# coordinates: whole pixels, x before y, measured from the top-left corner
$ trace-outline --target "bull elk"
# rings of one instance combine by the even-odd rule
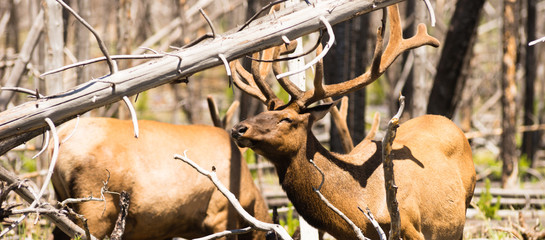
[[[238,148],[225,130],[211,126],[197,125],[175,125],[151,121],[139,121],[141,136],[137,139],[131,136],[133,129],[131,121],[127,121],[105,118],[82,118],[70,139],[61,145],[59,156],[52,181],[59,200],[92,196],[98,197],[109,173],[108,190],[117,192],[126,191],[130,194],[130,203],[123,239],[165,239],[174,237],[193,238],[200,237],[224,230],[247,226],[230,205],[227,200],[206,177],[202,176],[191,167],[173,159],[173,154],[187,151],[188,156],[202,167],[210,169],[214,166],[218,169],[218,177],[238,198],[245,210],[260,220],[271,222],[265,202],[253,181],[247,166]],[[101,239],[109,235],[113,229],[119,211],[117,195],[105,194],[106,202],[84,202],[73,206],[76,211],[86,217],[91,234]],[[72,132],[76,121],[71,121],[59,131],[59,138],[64,138]],[[255,232],[239,236],[239,239],[264,239],[266,233]],[[55,239],[65,237],[58,229]]]
[[[274,95],[261,74],[271,67],[276,74],[280,71],[277,63],[253,61],[251,73],[246,72],[237,61],[231,62],[231,66],[246,82],[233,73],[237,86],[265,103],[269,110],[242,121],[233,127],[231,134],[240,147],[248,147],[270,160],[276,168],[280,183],[296,209],[310,224],[329,233],[338,239],[356,239],[353,229],[337,214],[327,207],[312,189],[321,183],[322,177],[309,160],[313,161],[325,174],[325,182],[320,190],[322,194],[357,225],[368,238],[379,239],[375,229],[358,209],[368,207],[384,230],[389,230],[390,219],[386,204],[380,142],[365,139],[346,155],[331,152],[322,146],[311,131],[312,124],[323,117],[330,109],[332,103],[309,107],[312,103],[328,97],[335,97],[361,88],[376,80],[400,54],[407,50],[424,45],[438,46],[439,41],[428,35],[424,25],[419,25],[417,34],[409,39],[403,39],[397,6],[391,6],[388,10],[390,25],[390,41],[382,54],[382,27],[378,31],[375,51],[370,69],[362,75],[346,82],[330,85],[322,85],[322,62],[317,63],[313,89],[303,92],[286,79],[278,79],[279,84],[292,96],[287,105]],[[476,179],[470,145],[462,132],[452,121],[440,116],[427,115],[407,121],[399,127],[392,151],[396,183],[399,187],[397,195],[401,221],[401,235],[403,239],[462,239],[465,220],[465,213],[473,194]],[[278,57],[278,47],[263,53],[261,58]]]

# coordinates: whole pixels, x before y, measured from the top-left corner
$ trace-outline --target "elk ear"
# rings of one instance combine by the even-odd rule
[[[309,108],[308,108],[303,112],[306,113],[310,113],[314,121],[320,120],[322,118],[329,112],[331,108],[335,106],[341,99],[338,99],[338,100],[331,102],[320,104],[316,106]]]

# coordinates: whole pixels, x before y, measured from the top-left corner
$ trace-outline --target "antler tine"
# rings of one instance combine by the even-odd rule
[[[238,88],[250,95],[258,99],[264,103],[268,102],[267,101],[266,97],[263,95],[256,85],[254,80],[251,74],[244,69],[238,60],[233,60],[235,61],[230,62],[230,67],[232,72],[233,82]],[[237,73],[246,80],[246,83],[241,80]]]
[[[400,16],[397,4],[388,8],[388,11],[390,23],[390,39],[388,45],[383,53],[386,58],[381,59],[381,66],[380,71],[381,73],[385,71],[401,53],[408,50],[425,45],[429,45],[434,47],[438,47],[440,45],[439,41],[435,38],[427,34],[427,29],[425,24],[419,24],[417,28],[417,33],[412,37],[408,39],[403,39],[402,34],[402,30]]]
[[[300,90],[295,84],[288,79],[288,77],[281,77],[283,78],[278,78],[277,80],[281,87],[290,95],[292,100],[300,99],[304,94],[304,91]],[[277,75],[281,73],[281,69],[280,62],[273,62],[272,68],[275,75]],[[280,55],[280,51],[275,54]]]
[[[314,97],[322,99],[325,94],[325,91],[323,83],[324,72],[323,65],[323,58],[317,62],[317,63],[315,67],[316,70],[314,80]],[[322,51],[322,45],[320,44],[317,49],[316,51],[316,55],[319,55]]]
[[[368,85],[380,77],[400,54],[408,50],[425,45],[429,45],[435,47],[439,47],[439,41],[435,38],[427,34],[427,30],[425,24],[419,24],[416,35],[408,39],[403,39],[402,34],[401,23],[397,4],[388,7],[390,26],[390,39],[383,53],[383,32],[384,26],[379,28],[377,32],[377,40],[371,68],[363,74],[353,79],[340,83],[329,85],[324,85],[323,90],[315,87],[315,89],[307,91],[298,101],[298,106],[307,106],[316,101],[329,97],[340,96],[360,89]]]
[[[269,110],[274,109],[275,107],[283,104],[282,100],[279,99],[271,88],[266,82],[266,77],[270,71],[273,63],[268,62],[252,61],[251,68],[253,78],[257,86],[266,99],[265,103]],[[273,47],[275,48],[270,48],[263,51],[260,59],[267,60],[273,59],[275,50],[276,51],[277,47]],[[254,54],[254,58],[258,57],[259,53]]]

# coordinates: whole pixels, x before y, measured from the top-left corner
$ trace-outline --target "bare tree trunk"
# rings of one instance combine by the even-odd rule
[[[10,0],[9,5],[9,11],[10,17],[7,26],[5,38],[6,44],[7,49],[11,46],[14,50],[14,52],[19,52],[19,26],[18,28],[19,21],[18,23],[19,18],[17,14],[17,5],[15,0]]]
[[[524,44],[526,56],[525,57],[525,79],[524,110],[523,123],[526,127],[528,125],[539,124],[539,120],[536,111],[534,102],[535,100],[535,90],[536,84],[535,84],[537,68],[535,47]],[[539,131],[523,132],[523,140],[521,149],[523,155],[526,155],[527,159],[532,163],[531,166],[535,166],[535,157],[537,149],[539,145]],[[527,13],[526,32],[527,34],[526,39],[531,41],[537,38],[536,33],[536,0],[527,0]]]
[[[324,74],[326,83],[330,84],[342,82],[360,75],[365,71],[366,64],[365,59],[369,59],[369,51],[367,45],[367,41],[369,37],[369,15],[364,15],[348,21],[335,25],[334,30],[336,38],[336,43],[330,51],[324,58]],[[365,100],[366,94],[365,88],[349,94],[349,109],[347,117],[347,123],[353,143],[359,143],[365,136]],[[330,131],[330,150],[336,152],[343,153],[344,149],[337,128],[331,126]],[[323,41],[328,41],[326,36]],[[333,116],[331,121],[333,124]]]
[[[426,113],[442,115],[452,119],[457,106],[460,102],[462,91],[464,88],[473,47],[476,37],[476,32],[482,8],[486,0],[458,0],[456,4],[456,8],[451,20],[450,26],[443,44],[443,48],[435,77],[433,86],[429,98],[429,102]]]
[[[63,51],[64,45],[64,34],[62,10],[62,6],[54,0],[46,0],[46,27],[46,31],[48,42],[48,51],[46,65],[46,70],[51,70],[64,66],[64,55]],[[63,83],[62,73],[57,73],[45,77],[46,83],[46,94],[55,94],[64,90]]]
[[[89,38],[90,36],[89,31],[83,25],[79,25],[75,27],[75,56],[78,61],[82,61],[90,58],[90,42]],[[90,8],[89,4],[87,0],[77,0],[78,14],[84,19],[89,19],[90,15]],[[83,83],[89,79],[89,67],[82,67],[76,69],[77,78],[76,83],[78,85]]]
[[[116,52],[120,55],[126,55],[130,54],[132,46],[132,42],[130,37],[131,19],[131,15],[130,11],[132,2],[132,0],[116,0],[115,4],[117,11],[116,17],[117,35]],[[118,118],[123,119],[130,119],[130,113],[128,109],[124,104],[120,104],[118,108]],[[128,68],[132,65],[130,60],[123,61],[119,61],[118,64],[119,69],[124,69]]]
[[[517,0],[504,0],[503,17],[503,38],[502,87],[503,91],[502,100],[502,124],[503,132],[501,136],[501,159],[503,160],[502,175],[502,188],[514,188],[518,186],[518,161],[516,151],[516,99],[517,95],[516,76],[516,61],[517,49],[516,36],[518,27],[517,24]]]
[[[409,108],[411,118],[417,117],[425,114],[427,105],[430,87],[431,86],[429,74],[427,73],[426,66],[429,60],[426,53],[427,49],[425,48],[418,48],[413,50],[414,57],[414,61],[412,75],[412,88],[413,86],[411,105]],[[415,23],[424,23],[430,20],[426,20],[427,12],[426,7],[423,1],[417,1],[414,12],[415,20],[412,25],[413,29],[413,32],[416,32],[417,24]]]

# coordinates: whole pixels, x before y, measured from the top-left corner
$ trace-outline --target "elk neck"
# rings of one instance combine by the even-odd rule
[[[268,156],[272,157],[281,157],[285,159],[269,159],[276,166],[281,185],[299,213],[313,226],[333,232],[344,233],[352,231],[348,225],[335,213],[326,206],[314,190],[319,187],[322,181],[322,176],[310,161],[312,159],[325,175],[324,183],[321,192],[332,204],[348,215],[354,215],[350,219],[362,219],[357,207],[365,208],[368,204],[373,204],[372,191],[384,191],[382,183],[377,185],[382,188],[374,189],[377,184],[369,184],[368,181],[377,181],[377,178],[369,179],[377,169],[381,172],[379,167],[381,163],[380,154],[380,144],[368,141],[368,146],[364,148],[361,147],[349,154],[342,155],[330,152],[322,146],[313,134],[307,134],[307,144],[292,156]],[[349,198],[356,199],[355,201],[348,203]],[[363,222],[357,225],[363,226]],[[372,188],[367,188],[368,185]]]

